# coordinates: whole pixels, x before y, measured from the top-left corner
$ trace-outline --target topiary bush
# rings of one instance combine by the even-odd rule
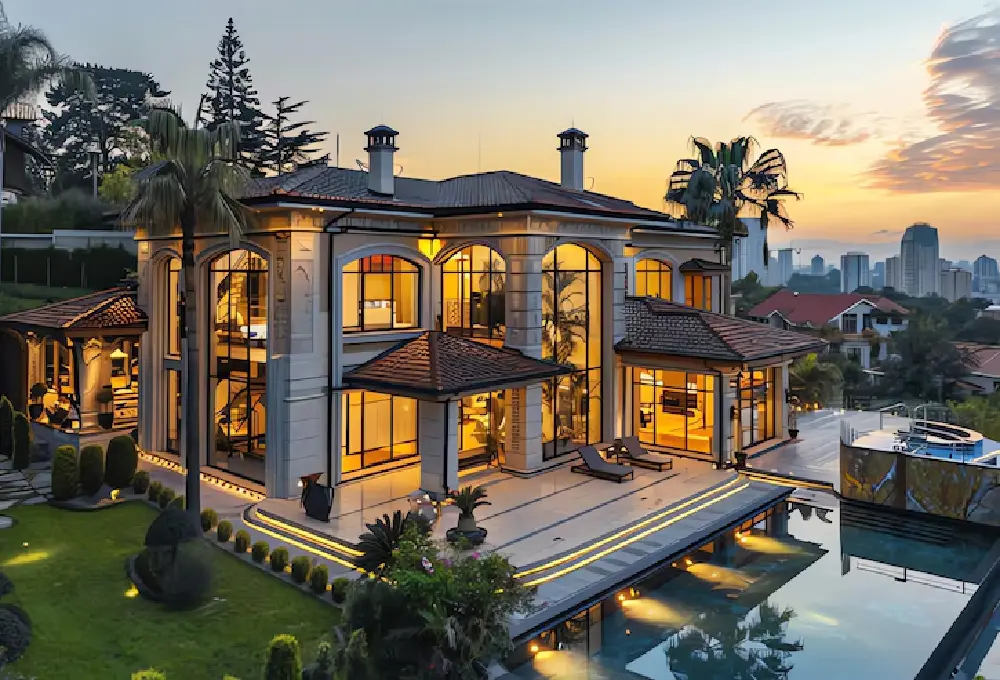
[[[350,585],[350,580],[343,577],[334,579],[332,583],[331,590],[331,597],[334,602],[341,605],[346,599],[348,589]]]
[[[207,600],[211,592],[212,574],[211,564],[204,552],[207,548],[200,542],[190,542],[182,545],[168,567],[158,574],[161,600],[168,608],[182,610],[197,607]]]
[[[68,500],[77,495],[79,484],[79,469],[76,449],[70,445],[65,445],[57,448],[53,456],[51,486],[53,497],[58,500]]]
[[[176,496],[176,492],[171,488],[165,486],[161,488],[157,498],[157,503],[161,509],[165,509],[169,506]]]
[[[12,404],[5,395],[0,398],[0,457],[4,457],[8,458],[12,457],[14,452],[13,443],[13,432],[14,410]]]
[[[0,571],[0,599],[14,592],[14,586],[12,581],[4,574]]]
[[[311,565],[308,557],[300,556],[292,560],[291,565],[291,576],[293,581],[297,584],[301,584],[305,583],[310,574]]]
[[[167,680],[166,674],[155,669],[145,669],[132,674],[131,680]]]
[[[31,444],[32,440],[30,425],[28,418],[22,413],[16,413],[14,417],[13,426],[13,468],[17,470],[23,470],[27,469],[30,463]]]
[[[236,533],[234,541],[234,553],[243,554],[249,550],[251,538],[248,532],[244,530],[241,530]]]
[[[185,509],[186,505],[185,497],[182,493],[181,495],[175,495],[169,503],[168,507],[172,508]]]
[[[279,635],[274,637],[269,645],[263,676],[265,680],[301,680],[302,674],[302,668],[299,645],[295,637],[288,635]]]
[[[309,587],[316,595],[323,595],[326,591],[329,579],[328,567],[323,564],[317,564],[312,570],[309,575]]]
[[[0,649],[4,650],[4,656],[3,660],[7,663],[14,663],[23,656],[32,639],[32,630],[25,617],[20,616],[13,608],[0,608]]]
[[[217,525],[219,520],[217,512],[213,509],[207,508],[200,513],[200,521],[203,532],[208,532]]]
[[[185,511],[179,509],[169,508],[160,513],[151,523],[147,531],[143,544],[148,548],[167,548],[174,549],[181,544],[198,538],[201,534]]]
[[[289,555],[287,549],[282,547],[278,547],[270,554],[270,565],[273,572],[283,572],[289,563]]]
[[[259,564],[263,564],[269,553],[269,544],[265,541],[259,541],[254,543],[252,547],[251,556],[253,561]]]
[[[138,453],[133,439],[127,435],[120,435],[112,438],[108,445],[106,460],[105,481],[109,486],[116,489],[123,488],[131,484],[136,473],[138,462]]]
[[[80,488],[82,493],[86,495],[94,495],[100,490],[104,480],[104,451],[100,445],[91,444],[83,447],[80,452],[79,464],[80,474]]]
[[[149,501],[158,504],[160,494],[164,488],[162,483],[158,481],[152,481],[149,486],[147,492],[147,497]]]
[[[217,524],[217,540],[220,542],[227,542],[231,538],[233,531],[233,526],[229,521],[223,520]]]
[[[135,494],[140,495],[146,494],[150,486],[150,480],[149,473],[145,471],[137,471],[134,476],[132,481],[133,491]]]

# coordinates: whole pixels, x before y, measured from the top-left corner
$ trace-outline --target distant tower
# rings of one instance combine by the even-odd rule
[[[588,148],[586,142],[588,135],[574,126],[556,135],[560,141],[559,151],[561,156],[561,187],[578,191],[583,191],[584,185],[584,167],[583,163],[584,153]]]

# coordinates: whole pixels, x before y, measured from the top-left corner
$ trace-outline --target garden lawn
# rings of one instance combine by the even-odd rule
[[[219,680],[227,673],[244,680],[259,679],[267,645],[275,634],[288,633],[299,639],[306,664],[313,658],[318,641],[329,636],[338,614],[334,608],[232,556],[206,545],[214,567],[214,600],[194,611],[176,612],[134,595],[124,571],[125,559],[141,550],[147,527],[156,515],[156,510],[138,501],[95,512],[69,512],[42,505],[17,507],[4,512],[16,520],[14,527],[0,531],[0,569],[14,582],[15,592],[4,600],[22,606],[33,620],[34,638],[25,656],[11,668],[27,677],[126,680],[137,670],[153,667],[166,672],[169,680]]]

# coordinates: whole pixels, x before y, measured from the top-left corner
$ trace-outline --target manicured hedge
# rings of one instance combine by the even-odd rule
[[[133,439],[127,435],[120,435],[113,438],[108,444],[105,477],[105,482],[111,487],[117,489],[123,488],[131,484],[138,465],[138,453]]]
[[[53,454],[52,481],[51,485],[53,497],[57,500],[68,500],[77,495],[79,484],[79,469],[76,449],[70,445],[65,445],[57,448]]]
[[[83,447],[80,452],[79,464],[80,472],[80,491],[86,495],[92,495],[98,492],[103,484],[105,468],[104,450],[100,445],[92,444]]]

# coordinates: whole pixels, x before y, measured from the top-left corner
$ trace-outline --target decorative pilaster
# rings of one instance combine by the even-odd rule
[[[508,390],[508,395],[506,411],[507,428],[505,446],[505,467],[514,470],[527,472],[539,468],[543,462],[542,441],[542,418],[541,413],[542,391],[541,384]]]
[[[519,350],[528,357],[541,358],[543,325],[542,318],[542,260],[546,244],[544,237],[529,236],[511,239],[506,254],[506,328],[505,346]]]
[[[441,495],[458,488],[458,454],[459,438],[458,401],[440,402],[418,401],[418,442],[421,471],[421,489],[433,495]]]

